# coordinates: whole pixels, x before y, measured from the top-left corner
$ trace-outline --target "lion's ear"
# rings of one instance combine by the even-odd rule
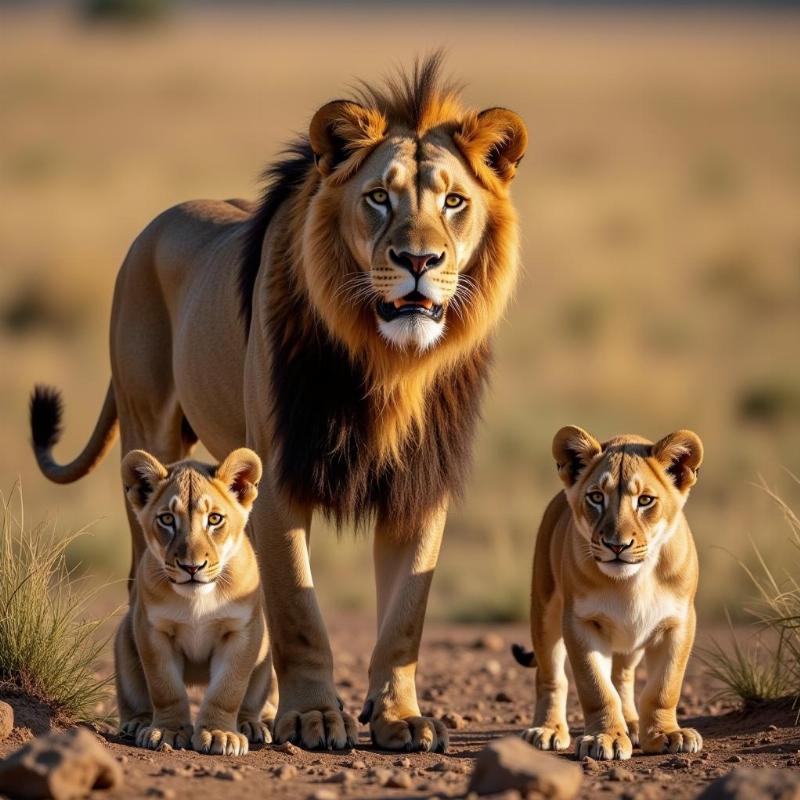
[[[355,102],[337,99],[326,104],[317,111],[310,124],[309,139],[315,158],[318,170],[323,176],[327,176],[337,170],[345,177],[349,176],[375,146],[383,140],[387,127],[387,120],[379,111],[367,108]]]
[[[686,492],[695,484],[698,472],[703,459],[703,445],[698,435],[691,430],[680,430],[666,436],[654,445],[652,454],[655,459],[660,462],[672,479],[679,491]]]
[[[578,426],[566,426],[558,431],[553,440],[552,453],[557,465],[558,473],[562,481],[568,488],[574,485],[579,475],[602,450],[600,443],[590,434]]]
[[[124,457],[121,464],[121,471],[123,484],[127,498],[134,510],[139,511],[145,506],[156,485],[167,477],[168,471],[162,463],[148,452],[141,450],[132,450]]]
[[[454,135],[455,142],[479,179],[485,176],[487,167],[491,174],[505,184],[512,180],[527,148],[527,132],[525,124],[519,115],[505,108],[491,108],[476,114],[468,114],[459,130]]]
[[[246,508],[250,509],[258,494],[257,487],[262,475],[262,463],[258,455],[248,448],[239,448],[230,453],[215,471],[215,477],[224,483],[229,490],[235,495],[239,503]]]

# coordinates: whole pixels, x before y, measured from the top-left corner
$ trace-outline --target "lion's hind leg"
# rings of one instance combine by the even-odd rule
[[[114,647],[117,703],[119,716],[119,730],[121,735],[135,739],[138,731],[151,723],[153,712],[141,663],[133,637],[130,615],[128,612],[121,622],[116,633]]]

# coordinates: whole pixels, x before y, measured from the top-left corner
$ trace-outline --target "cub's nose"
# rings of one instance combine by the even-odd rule
[[[435,254],[436,253],[414,254],[407,251],[396,252],[390,248],[389,255],[390,259],[397,265],[408,270],[414,275],[420,275],[429,269],[440,266],[445,261],[445,253]]]
[[[178,567],[185,571],[192,577],[198,572],[204,568],[207,564],[207,560],[200,564],[186,564],[176,561]]]
[[[618,555],[633,545],[633,539],[625,545],[624,543],[618,544],[609,542],[602,538],[602,543],[616,555]]]

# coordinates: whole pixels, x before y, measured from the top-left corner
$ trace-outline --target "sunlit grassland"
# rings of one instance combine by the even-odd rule
[[[700,616],[713,617],[727,605],[735,615],[750,591],[735,561],[752,559],[748,537],[754,537],[765,558],[782,559],[789,541],[764,495],[750,485],[759,472],[796,508],[799,492],[780,467],[800,471],[800,89],[800,17],[535,13],[522,10],[438,14],[427,9],[425,26],[394,14],[322,8],[309,17],[287,11],[180,15],[161,27],[136,31],[89,29],[54,14],[3,13],[0,22],[0,357],[5,366],[0,401],[0,487],[22,476],[28,507],[56,514],[65,530],[100,516],[93,539],[73,555],[112,577],[126,573],[129,548],[115,454],[92,476],[68,488],[48,484],[36,471],[27,441],[26,395],[40,379],[64,388],[67,430],[57,455],[68,458],[83,444],[94,422],[109,375],[106,335],[115,272],[134,235],[161,209],[190,197],[255,196],[259,171],[293,133],[304,129],[315,108],[363,77],[371,79],[437,45],[448,47],[450,69],[467,83],[466,99],[477,106],[507,105],[523,115],[530,129],[530,148],[514,186],[523,232],[524,271],[516,298],[497,335],[497,361],[469,490],[451,516],[432,596],[432,613],[457,618],[524,616],[535,530],[544,506],[559,485],[549,456],[551,435],[564,423],[578,423],[602,438],[625,431],[656,438],[676,428],[693,427],[706,444],[706,462],[687,509],[701,556]],[[311,545],[319,589],[330,603],[362,607],[372,592],[369,542],[318,531]]]

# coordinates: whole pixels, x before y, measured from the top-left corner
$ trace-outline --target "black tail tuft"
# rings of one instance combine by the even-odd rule
[[[512,644],[511,649],[512,654],[517,662],[521,665],[527,668],[532,668],[536,666],[535,654],[533,650],[528,650],[519,644]]]
[[[34,449],[39,450],[49,450],[56,444],[60,437],[62,432],[61,422],[63,405],[59,391],[54,388],[40,384],[36,386],[31,396],[30,405],[30,420]]]

